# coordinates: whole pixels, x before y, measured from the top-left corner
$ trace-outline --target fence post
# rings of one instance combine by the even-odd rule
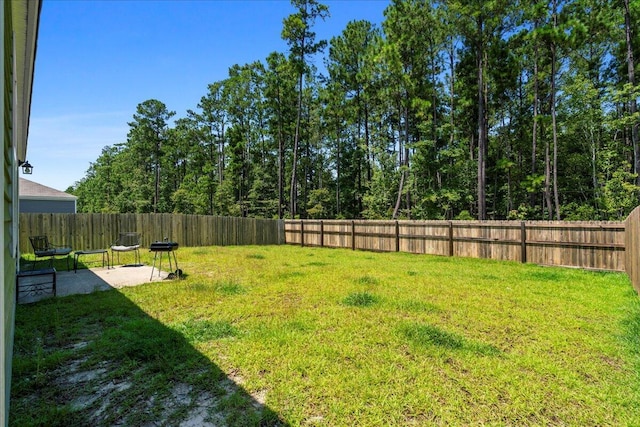
[[[302,220],[300,220],[300,236],[301,246],[304,247],[304,221]]]
[[[320,222],[320,246],[323,247],[324,247],[324,224],[322,219]]]
[[[399,232],[399,223],[396,219],[395,224],[395,246],[396,252],[399,252],[400,250],[400,244],[399,237],[400,239]]]
[[[351,222],[351,236],[352,250],[355,250],[356,247],[355,242],[355,222],[353,219]]]
[[[521,224],[521,262],[526,264],[527,260],[526,237],[526,225],[524,221],[522,221]]]
[[[453,256],[454,254],[453,234],[453,225],[452,221],[449,221],[449,256]]]

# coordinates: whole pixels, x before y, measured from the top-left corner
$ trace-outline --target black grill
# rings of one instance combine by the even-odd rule
[[[178,245],[179,246],[177,242],[162,242],[159,241],[151,243],[150,247],[150,251],[157,252],[170,252],[178,249]]]
[[[152,280],[158,254],[160,254],[158,272],[158,276],[160,276],[160,271],[162,267],[162,259],[163,253],[167,252],[167,257],[169,262],[170,272],[167,278],[172,279],[177,278],[181,278],[183,272],[178,268],[178,264],[175,253],[179,246],[177,242],[171,242],[167,240],[152,242],[150,246],[150,251],[154,252],[154,256],[152,270],[150,280]],[[176,269],[177,270],[173,271],[173,263]],[[173,260],[171,259],[173,254]]]

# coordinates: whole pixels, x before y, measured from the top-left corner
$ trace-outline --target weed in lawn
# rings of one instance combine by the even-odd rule
[[[435,346],[450,350],[467,350],[478,354],[490,356],[495,356],[501,353],[496,347],[467,340],[463,336],[449,332],[435,326],[427,324],[405,324],[398,328],[399,332],[411,342],[419,346],[426,347]]]
[[[224,281],[219,283],[214,286],[214,290],[219,293],[228,296],[233,295],[237,295],[242,294],[248,292],[241,284],[234,282]]]
[[[527,278],[539,281],[556,281],[561,280],[562,276],[559,272],[554,269],[548,268],[538,269],[528,272]]]
[[[357,293],[352,293],[343,299],[343,304],[350,306],[361,307],[366,307],[374,305],[379,301],[379,298],[367,292],[355,292]]]
[[[395,303],[395,307],[400,310],[405,311],[411,312],[434,313],[441,312],[442,310],[433,304],[425,302],[418,300],[413,299],[411,300],[400,300]]]
[[[187,321],[174,325],[173,329],[182,334],[188,341],[193,343],[209,341],[235,336],[237,333],[235,329],[231,323],[226,321],[220,321],[200,320],[188,319]]]
[[[282,347],[294,342],[304,336],[309,332],[313,330],[313,325],[308,321],[299,320],[285,321],[275,320],[273,321],[264,321],[259,323],[253,327],[250,335],[252,339],[256,339],[265,342]]]
[[[201,293],[205,293],[214,292],[216,289],[216,285],[214,285],[198,281],[197,282],[191,281],[186,283],[186,288],[194,292]]]
[[[370,286],[373,285],[377,285],[379,284],[379,280],[375,277],[369,276],[370,275],[367,275],[359,277],[356,279],[356,283],[360,285],[366,285]]]
[[[400,328],[400,332],[407,338],[414,343],[423,346],[431,346],[433,345],[455,350],[464,348],[464,339],[460,336],[445,331],[439,328],[430,325],[422,324],[413,324],[411,325],[405,325]]]
[[[210,247],[199,247],[197,248],[193,248],[192,250],[192,254],[196,256],[209,255],[213,253],[213,249]]]
[[[317,261],[313,261],[306,264],[307,266],[316,267],[322,267],[330,265],[326,262]]]
[[[305,276],[305,273],[298,271],[286,271],[278,274],[277,279],[278,280],[280,280],[285,281],[289,279],[296,278],[296,279],[301,278]]]
[[[36,383],[39,383],[43,376],[42,371],[44,358],[43,354],[42,337],[37,337],[35,341],[35,353],[34,357],[35,365],[35,373]]]
[[[249,259],[257,259],[259,260],[264,259],[266,258],[264,254],[258,253],[251,253],[253,254],[248,254],[247,257]]]

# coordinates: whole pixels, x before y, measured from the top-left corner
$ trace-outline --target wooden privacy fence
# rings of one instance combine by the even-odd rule
[[[640,292],[640,206],[634,209],[625,221],[625,261],[626,271],[637,292]]]
[[[602,222],[482,221],[366,221],[344,220],[285,220],[285,239],[287,244],[344,248],[378,251],[392,251],[517,261],[545,265],[577,267],[602,270],[625,271],[625,224],[618,222]]]
[[[76,250],[108,248],[115,240],[120,232],[141,232],[143,247],[149,247],[150,243],[167,238],[184,246],[239,245],[267,245],[284,243],[284,226],[281,220],[173,214],[57,214],[21,213],[20,217],[19,232],[21,252],[33,252],[28,237],[36,235],[47,235],[52,242],[69,246]]]
[[[134,231],[141,233],[143,246],[148,247],[151,242],[167,238],[184,246],[294,244],[379,251],[392,251],[508,260],[546,265],[563,266],[627,272],[636,290],[640,293],[640,206],[629,215],[624,223],[619,222],[465,221],[384,221],[340,220],[278,220],[174,214],[20,214],[19,236],[21,252],[32,252],[28,236],[47,234],[52,242],[70,246],[75,250],[108,248],[121,232]]]

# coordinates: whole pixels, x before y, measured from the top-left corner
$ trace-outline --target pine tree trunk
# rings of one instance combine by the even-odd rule
[[[278,202],[278,215],[279,219],[283,219],[284,195],[284,139],[283,135],[282,112],[278,113]],[[278,104],[279,106],[282,105],[280,97],[280,89],[278,88],[277,92]]]
[[[552,122],[553,144],[553,188],[555,211],[556,220],[560,220],[560,209],[558,189],[558,170],[557,166],[558,158],[557,121],[556,114],[556,72],[557,46],[555,40],[552,44],[551,73],[551,85],[550,89],[551,93],[551,110]],[[557,25],[557,1],[553,0],[553,23],[555,29]]]
[[[538,46],[536,41],[533,42],[535,43],[534,50],[534,83],[533,118],[532,141],[531,171],[532,177],[535,177],[536,173],[537,153],[538,125],[539,95],[538,54]],[[536,193],[532,192],[530,196],[530,203],[532,207],[535,206]],[[536,20],[534,29],[537,30],[539,25],[537,20]]]
[[[402,135],[403,131],[399,130],[399,139],[400,145],[398,151],[400,156],[399,163],[400,169],[402,170],[400,182],[398,188],[397,196],[392,217],[394,220],[398,218],[398,213],[400,208],[401,200],[402,193],[404,185],[406,170],[405,166],[406,162],[406,144],[408,135],[406,133]],[[399,114],[399,121],[398,125],[400,130],[400,125],[402,120],[402,116],[405,111],[399,104],[398,108]],[[405,115],[405,125],[407,118],[405,113]],[[405,128],[406,131],[406,125]]]
[[[454,44],[452,40],[449,49],[449,57],[450,79],[450,97],[449,101],[450,105],[450,117],[449,121],[450,125],[450,130],[449,145],[453,147],[455,140],[455,94],[455,53]],[[453,209],[450,208],[447,214],[447,219],[453,219]],[[453,164],[453,159],[451,159],[449,164]],[[441,184],[438,186],[441,187]]]
[[[631,20],[629,0],[624,0],[625,18],[625,28],[627,55],[628,82],[632,88],[635,88],[635,68],[633,52]],[[634,155],[634,173],[639,174],[636,178],[636,185],[640,185],[640,145],[638,140],[639,136],[638,122],[632,123],[631,131],[632,143]],[[633,116],[637,111],[637,106],[636,97],[632,96],[630,100],[629,113]]]
[[[301,73],[299,77],[298,109],[296,123],[294,142],[293,155],[292,172],[290,194],[290,207],[291,217],[295,219],[297,212],[297,164],[301,118],[302,112],[302,104],[303,74]]]
[[[367,184],[371,183],[372,175],[372,170],[371,166],[372,164],[370,144],[369,125],[369,108],[368,103],[365,99],[364,108],[364,124],[365,138],[366,160],[366,172]]]
[[[338,117],[336,117],[337,148],[336,153],[336,213],[341,216],[341,209],[340,196],[341,188],[340,184],[341,178],[341,126],[340,121]]]
[[[480,16],[477,21],[479,41],[476,56],[477,61],[478,81],[478,153],[477,174],[478,220],[486,220],[486,199],[485,186],[486,182],[485,169],[485,156],[487,140],[485,118],[484,75],[484,46],[482,40],[483,22]]]
[[[546,207],[546,215],[548,219],[552,218],[553,209],[551,193],[551,164],[550,149],[549,138],[545,138],[544,148],[545,150],[544,156],[545,170],[544,191],[544,196],[545,208],[543,208],[543,215]]]

